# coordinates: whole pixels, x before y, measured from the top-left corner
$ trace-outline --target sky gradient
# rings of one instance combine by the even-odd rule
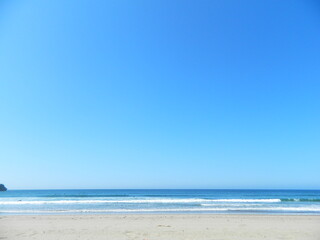
[[[320,4],[315,1],[276,0],[264,1],[205,0],[199,1],[166,0],[108,1],[103,0],[91,1],[61,0],[51,1],[32,0],[28,1],[0,1],[0,181],[12,189],[91,188],[320,188]]]

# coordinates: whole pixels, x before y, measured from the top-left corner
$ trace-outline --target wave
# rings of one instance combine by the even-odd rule
[[[0,213],[129,213],[150,212],[229,212],[227,211],[236,212],[313,212],[318,213],[320,212],[320,208],[308,207],[271,207],[269,208],[184,208],[168,209],[170,208],[162,209],[88,209],[66,210],[1,210]]]
[[[164,203],[191,203],[214,202],[222,202],[229,203],[227,202],[241,203],[245,202],[246,203],[270,203],[281,202],[281,199],[139,199],[141,200],[135,199],[129,200],[62,200],[40,201],[26,201],[22,200],[16,201],[0,201],[0,205],[15,205],[32,204],[36,205],[45,204],[88,204],[111,203]]]
[[[204,204],[199,204],[200,206],[209,207],[227,206],[230,207],[240,207],[251,206],[249,207],[256,206],[264,206],[264,204],[262,203],[258,204],[260,203],[254,204],[256,203],[226,203],[228,204],[224,203],[202,203]]]
[[[251,203],[249,202],[256,203],[254,202],[268,203],[281,202],[281,200],[279,199],[213,199],[207,200],[209,199],[204,199],[203,202],[246,202]]]
[[[95,194],[97,195],[89,194],[57,194],[53,194],[51,195],[47,195],[39,196],[37,197],[44,198],[78,198],[89,198],[96,197],[94,198],[105,197],[130,197],[130,195],[126,194],[112,194],[114,195],[108,194]]]
[[[281,199],[282,202],[320,202],[320,199],[312,198],[300,198],[296,199],[290,198],[284,198],[286,199]]]
[[[41,196],[40,198],[46,197],[47,198],[88,198],[85,200],[42,200],[38,201],[36,200],[30,201],[26,200],[10,201],[0,201],[0,205],[7,205],[30,204],[65,204],[88,203],[188,203],[215,202],[225,202],[254,203],[265,203],[288,202],[320,202],[320,198],[293,198],[271,199],[218,199],[194,198],[176,199],[172,198],[154,199],[132,199],[118,200],[110,199],[108,200],[100,198],[113,197],[130,197],[130,195],[58,195],[52,194],[54,195],[49,195]],[[89,199],[91,198],[98,198],[96,199]]]
[[[266,207],[262,208],[256,207],[258,208],[229,208],[228,211],[249,211],[256,212],[263,211],[267,212],[271,211],[284,212],[320,212],[320,207]]]
[[[229,209],[225,208],[213,208],[209,209],[197,208],[181,208],[183,209],[177,208],[179,209],[87,209],[67,210],[8,210],[0,211],[0,213],[84,213],[89,212],[93,213],[116,212],[114,213],[121,212],[182,212],[195,211],[193,212],[202,211],[226,211]]]

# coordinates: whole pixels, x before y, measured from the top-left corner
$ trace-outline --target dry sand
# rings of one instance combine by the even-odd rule
[[[5,239],[12,240],[19,239],[58,240],[62,239],[67,240],[83,240],[87,239],[94,240],[106,239],[115,240],[129,239],[152,240],[192,240],[222,240],[226,239],[230,240],[271,239],[275,239],[320,240],[320,216],[292,216],[260,215],[190,215],[187,214],[183,215],[65,215],[61,216],[57,215],[45,216],[0,216],[0,239]]]

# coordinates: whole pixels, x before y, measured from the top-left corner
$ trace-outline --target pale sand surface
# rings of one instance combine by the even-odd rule
[[[292,216],[260,215],[213,215],[209,214],[195,215],[183,214],[171,215],[162,215],[73,215],[11,216],[0,216],[0,239],[6,239],[10,240],[21,239],[57,240],[61,239],[70,240],[83,240],[88,239],[96,240],[105,239],[116,240],[129,239],[152,240],[192,240],[214,240],[224,240],[274,239],[320,240],[320,216]]]

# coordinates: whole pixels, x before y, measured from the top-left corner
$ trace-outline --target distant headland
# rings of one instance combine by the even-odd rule
[[[7,191],[7,188],[2,184],[0,184],[0,191]]]

